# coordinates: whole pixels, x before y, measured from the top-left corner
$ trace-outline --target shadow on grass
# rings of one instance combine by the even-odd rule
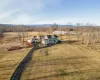
[[[62,41],[63,44],[68,43],[66,44],[70,44],[78,42],[77,40],[65,40],[67,41]]]
[[[83,60],[87,60],[87,59],[92,57],[78,56],[76,57],[71,57],[65,58],[53,59],[44,61],[40,60],[40,61],[33,62],[33,65],[29,67],[31,67],[33,67],[29,69],[31,70],[29,70],[30,72],[28,75],[31,75],[31,72],[33,68],[34,67],[38,67],[36,66],[42,67],[42,66],[46,67],[44,66],[58,65],[58,66],[66,63],[69,64],[73,65],[76,64],[83,64],[87,65],[87,62]],[[32,80],[36,80],[41,79],[54,77],[61,76],[65,76],[70,75],[76,73],[80,73],[80,71],[71,72],[67,72],[63,69],[60,69],[59,72],[59,74],[53,74],[46,76],[44,76],[40,77],[42,76],[38,77],[37,77],[33,79],[29,79]],[[78,42],[74,40],[72,41],[64,41],[61,43],[58,44],[66,43],[70,43],[71,44],[76,42]],[[48,46],[47,46],[39,48],[37,49],[45,48],[53,46],[54,45],[50,45]],[[35,54],[30,54],[30,57],[28,61],[30,61],[32,59],[32,55],[33,55]],[[38,75],[39,72],[36,73],[36,72],[33,73]],[[59,70],[55,70],[52,72],[56,72]],[[50,72],[45,72],[48,73],[52,73]],[[82,61],[79,60],[82,59]],[[37,65],[35,65],[36,62]],[[71,60],[71,61],[70,62],[70,60]],[[59,63],[59,61],[60,61],[60,62]],[[27,65],[28,67],[28,64]],[[43,73],[44,73],[44,72],[43,71]]]
[[[88,65],[87,61],[82,60],[83,61],[77,61],[80,59],[86,59],[86,60],[89,58],[87,57],[83,57],[85,56],[81,57],[73,57],[67,58],[61,59],[63,58],[59,59],[54,59],[43,61],[39,60],[41,61],[31,62],[30,66],[32,63],[33,65],[28,67],[30,67],[30,71],[29,69],[30,73],[27,75],[31,75],[31,71],[32,70],[34,70],[38,67],[39,68],[43,67],[42,68],[44,67],[45,68],[49,66],[52,66],[53,69],[53,66],[58,66],[58,67],[58,68],[54,68],[54,70],[51,70],[51,69],[47,71],[46,72],[44,68],[44,71],[38,72],[39,71],[34,71],[34,73],[32,73],[32,75],[46,74],[49,73],[57,73],[55,74],[50,74],[49,76],[45,76],[45,75],[41,77],[42,76],[36,77],[32,80],[36,80],[40,79],[40,80],[44,78],[51,78],[49,77],[53,78],[51,77],[63,76],[67,76],[73,74],[78,73],[81,71],[77,71],[73,72],[75,71],[71,72],[67,72],[65,71],[73,69],[68,67],[66,67],[69,66],[70,65],[76,66],[77,65],[85,65],[83,66]],[[61,65],[65,65],[66,63],[67,66],[65,67],[61,68],[59,66]],[[79,67],[81,66],[77,66]],[[35,63],[37,64],[34,64]]]
[[[32,79],[28,79],[31,80],[40,80],[45,79],[46,80],[48,78],[59,77],[72,75],[79,74],[83,74],[87,72],[92,72],[93,70],[94,69],[89,69],[76,71],[68,72],[64,71],[67,69],[59,69],[59,73],[57,74],[53,74],[46,76],[37,77]],[[96,77],[99,79],[100,77]]]
[[[44,60],[46,61],[42,60],[36,61],[34,62],[37,63],[38,66],[43,66],[47,65],[45,66],[56,65],[61,65],[66,63],[69,64],[86,64],[88,62],[86,60],[90,58],[93,58],[91,57],[80,56],[78,57],[74,57],[62,58],[64,59],[60,58],[48,60]],[[36,67],[35,64],[34,67]],[[32,62],[32,64],[33,64],[33,63]]]

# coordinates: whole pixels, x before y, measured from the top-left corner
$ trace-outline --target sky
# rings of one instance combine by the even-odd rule
[[[84,23],[82,24],[88,23],[96,25],[100,25],[100,0],[0,0],[0,24],[51,24],[55,23],[60,24],[69,24]]]

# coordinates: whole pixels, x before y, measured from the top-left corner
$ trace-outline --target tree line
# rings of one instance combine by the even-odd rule
[[[82,44],[90,45],[91,44],[95,44],[99,42],[100,42],[100,27],[98,26],[81,26],[78,24],[75,26],[69,26],[71,27],[65,26],[60,26],[55,23],[56,24],[54,24],[50,26],[43,27],[42,25],[42,27],[40,26],[36,27],[38,26],[33,26],[19,25],[8,25],[0,24],[0,36],[3,36],[3,33],[6,32],[16,32],[18,34],[19,38],[22,38],[23,36],[23,38],[28,35],[27,32],[32,32],[30,31],[39,32],[48,32],[49,34],[53,32],[54,31],[58,30],[62,31],[66,31],[70,33],[72,31],[75,31],[76,32],[76,36],[78,41],[81,41]],[[69,35],[69,41],[70,39],[70,34]]]

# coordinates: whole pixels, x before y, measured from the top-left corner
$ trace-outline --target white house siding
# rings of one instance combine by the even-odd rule
[[[50,43],[48,39],[42,39],[42,44],[44,45],[48,45]]]
[[[67,34],[69,32],[63,31],[54,31],[53,34]]]
[[[38,36],[35,38],[39,40],[40,38],[40,36]]]
[[[33,38],[31,39],[30,40],[29,38],[28,43],[34,43],[35,41],[35,39]]]
[[[56,44],[58,41],[58,37],[57,37],[53,35],[54,36],[47,35],[49,36],[44,36],[44,38],[42,38],[42,42],[40,42],[44,45],[52,44]]]

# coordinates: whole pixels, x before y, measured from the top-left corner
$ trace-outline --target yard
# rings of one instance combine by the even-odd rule
[[[54,46],[47,48],[42,49],[35,51],[35,54],[34,54],[32,59],[27,65],[22,75],[22,76],[21,80],[100,80],[100,53],[96,51],[86,47],[83,45],[79,45],[75,43],[72,43],[70,44],[66,42],[67,43],[58,44]],[[45,51],[48,50],[48,55],[45,55]]]
[[[59,44],[46,48],[40,49],[36,51],[35,52],[32,57],[32,60],[30,61],[29,62],[25,68],[21,78],[21,80],[100,80],[100,52],[97,52],[96,48],[95,50],[93,46],[93,49],[84,45],[78,42],[75,41],[77,41],[77,37],[75,35],[71,35],[70,38],[68,34],[67,36],[62,36],[58,38],[64,41],[62,42],[64,43]],[[16,68],[17,66],[27,53],[29,52],[30,48],[24,48],[19,50],[11,51],[9,51],[5,50],[9,47],[14,46],[20,44],[22,44],[21,41],[20,42],[16,33],[6,33],[2,41],[1,39],[0,48],[0,80],[9,80],[12,74]],[[25,40],[26,40],[33,37],[33,36],[38,35],[38,32],[29,32],[28,37],[25,38]],[[97,49],[100,47],[97,43]],[[47,33],[43,33],[41,34],[45,34]],[[81,40],[81,37],[80,38]]]
[[[0,50],[0,80],[10,80],[10,78],[12,74],[20,62],[28,52],[30,49],[23,49],[19,51],[6,52],[4,51],[1,52]]]

